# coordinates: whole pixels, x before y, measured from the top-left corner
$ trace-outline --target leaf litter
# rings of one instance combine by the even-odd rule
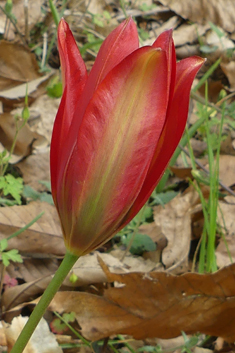
[[[164,205],[153,206],[153,215],[151,221],[140,226],[138,232],[149,236],[156,244],[156,251],[144,252],[142,256],[124,255],[126,250],[109,242],[106,247],[110,254],[102,254],[99,266],[96,253],[81,258],[75,265],[51,304],[49,310],[57,310],[60,314],[74,312],[82,333],[87,339],[96,340],[121,333],[145,340],[150,337],[167,339],[181,335],[182,331],[190,335],[199,332],[221,337],[229,342],[235,341],[233,329],[234,314],[234,265],[230,263],[235,259],[234,234],[234,196],[226,196],[218,202],[218,224],[224,236],[217,235],[216,257],[220,271],[213,274],[190,273],[192,244],[202,234],[203,220],[200,202],[195,192],[188,188],[188,179],[192,177],[190,168],[183,158],[181,170],[171,169],[176,175],[170,179],[170,183],[186,183],[186,186],[180,186],[176,197]],[[0,99],[2,105],[0,141],[5,148],[10,148],[14,130],[6,127],[13,126],[14,107],[23,108],[26,89],[28,84],[30,118],[26,127],[18,141],[11,161],[22,173],[24,184],[39,193],[50,191],[38,180],[49,182],[49,147],[53,122],[60,100],[50,98],[45,94],[47,85],[52,76],[58,74],[53,70],[47,74],[41,72],[35,54],[28,49],[24,39],[26,31],[23,13],[23,1],[12,2],[19,32],[15,31],[11,23],[5,40],[1,40]],[[143,44],[150,44],[157,35],[165,29],[173,28],[177,55],[179,59],[192,55],[206,55],[208,59],[205,71],[222,55],[217,72],[209,78],[209,99],[217,103],[218,93],[223,87],[228,93],[234,91],[234,5],[231,0],[189,1],[186,5],[184,1],[162,0],[156,4],[150,0],[143,6],[142,1],[127,5],[126,14],[136,16],[139,25],[148,35],[147,39],[141,38]],[[0,240],[8,237],[23,227],[43,210],[45,214],[28,229],[16,237],[9,240],[7,249],[18,249],[23,258],[23,263],[12,263],[5,270],[8,281],[15,280],[18,284],[4,289],[1,299],[4,320],[12,323],[10,336],[4,327],[2,345],[8,344],[8,351],[14,342],[19,328],[23,325],[20,315],[23,308],[32,308],[50,281],[65,252],[58,216],[53,206],[25,197],[24,205],[0,208]],[[84,28],[91,28],[92,33],[102,38],[107,35],[124,15],[118,3],[93,0],[88,3],[90,13],[86,11],[87,4],[70,1],[65,12],[65,17],[71,24],[73,32],[77,33],[77,38],[80,48],[84,43]],[[226,154],[220,156],[220,180],[232,189],[234,182],[234,135],[232,117],[226,124]],[[39,10],[45,3],[38,0],[29,4],[28,26],[31,31],[43,20],[54,30],[51,19],[47,22],[45,15],[48,9],[43,6],[44,12]],[[193,147],[198,158],[206,165],[206,143],[196,136]],[[97,52],[91,47],[85,55],[86,63],[92,61]],[[111,13],[111,18],[102,24],[103,9]],[[5,15],[0,15],[0,28],[4,33]],[[31,348],[30,352],[44,352],[41,347]],[[51,352],[62,352],[57,343]],[[81,20],[71,21],[75,12]],[[195,110],[195,106],[189,118],[191,125]],[[170,340],[166,341],[166,350],[170,345]],[[209,192],[202,187],[205,196]]]

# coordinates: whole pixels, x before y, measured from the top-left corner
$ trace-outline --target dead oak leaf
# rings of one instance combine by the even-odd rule
[[[186,334],[193,334],[199,332],[214,336],[220,336],[232,343],[235,339],[234,325],[235,321],[235,264],[212,274],[204,274],[188,273],[178,276],[173,275],[163,272],[153,272],[146,275],[142,273],[116,274],[111,273],[103,266],[109,283],[118,283],[118,287],[110,287],[104,291],[103,296],[79,292],[58,292],[48,308],[60,312],[75,312],[77,320],[82,329],[82,333],[87,339],[98,340],[118,333],[131,335],[136,339],[143,339],[155,337],[166,339],[179,336],[183,330]]]

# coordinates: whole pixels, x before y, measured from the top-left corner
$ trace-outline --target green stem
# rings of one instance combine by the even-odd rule
[[[22,331],[10,353],[22,353],[31,336],[36,328],[40,320],[45,312],[51,301],[60,287],[67,275],[79,257],[68,252],[67,252],[62,262],[54,276],[52,280],[44,292],[39,302],[33,311]]]

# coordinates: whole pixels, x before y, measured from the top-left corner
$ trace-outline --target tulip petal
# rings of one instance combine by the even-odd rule
[[[79,130],[77,144],[73,150],[66,168],[63,172],[59,181],[60,188],[58,195],[59,212],[64,229],[66,247],[72,252],[78,254],[89,252],[92,246],[106,240],[114,234],[123,216],[131,206],[141,188],[153,156],[157,142],[160,136],[164,125],[167,106],[167,65],[165,52],[149,47],[144,47],[133,53],[110,72],[98,87],[89,105]]]
[[[177,63],[176,84],[172,101],[167,113],[166,122],[159,141],[147,175],[141,190],[129,212],[121,224],[120,228],[129,223],[133,216],[138,213],[150,196],[159,181],[169,162],[182,136],[187,120],[191,85],[198,71],[203,64],[205,60],[199,57],[190,57]]]
[[[132,18],[128,18],[128,19],[120,24],[116,29],[112,31],[109,35],[104,41],[99,51],[96,59],[88,78],[87,83],[84,89],[83,93],[81,97],[77,102],[77,115],[83,116],[88,104],[92,97],[97,87],[107,74],[125,58],[135,50],[139,47],[138,33],[135,24]],[[77,132],[79,128],[79,122],[74,116],[73,130]]]
[[[62,19],[60,22],[58,29],[58,42],[64,88],[63,94],[57,115],[55,120],[51,145],[51,175],[52,189],[55,190],[57,176],[59,167],[58,165],[62,150],[66,144],[67,135],[71,124],[77,102],[84,88],[87,78],[87,73],[85,64],[80,54],[76,43],[67,23]]]
[[[139,47],[138,33],[134,22],[132,18],[128,18],[128,19],[120,24],[116,29],[112,31],[109,35],[104,41],[98,53],[97,57],[90,73],[87,85],[87,92],[91,92],[91,97],[96,88],[106,75],[125,58],[135,50]]]
[[[169,93],[169,102],[170,102],[173,96],[175,84],[176,68],[176,58],[175,49],[172,37],[173,30],[172,29],[162,32],[155,41],[152,46],[156,48],[160,48],[165,51],[167,56],[168,70],[168,80],[167,85]]]
[[[68,97],[66,101],[65,108],[62,131],[63,129],[63,137],[64,135],[66,140],[67,131],[71,123],[77,103],[84,89],[84,87],[87,81],[87,72],[85,64],[81,56],[74,38],[72,33],[67,23],[62,19],[60,22],[58,29],[58,44],[61,63],[61,67],[64,84],[67,88],[66,95]]]

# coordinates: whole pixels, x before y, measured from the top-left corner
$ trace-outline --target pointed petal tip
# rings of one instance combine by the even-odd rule
[[[194,56],[186,59],[183,60],[187,60],[187,59],[191,61],[191,65],[195,67],[196,68],[197,66],[198,70],[199,70],[204,63],[205,63],[207,59],[206,58],[202,58],[198,56]]]
[[[58,34],[63,33],[61,32],[66,32],[69,27],[67,22],[65,21],[63,17],[62,17],[59,23],[58,28]]]

